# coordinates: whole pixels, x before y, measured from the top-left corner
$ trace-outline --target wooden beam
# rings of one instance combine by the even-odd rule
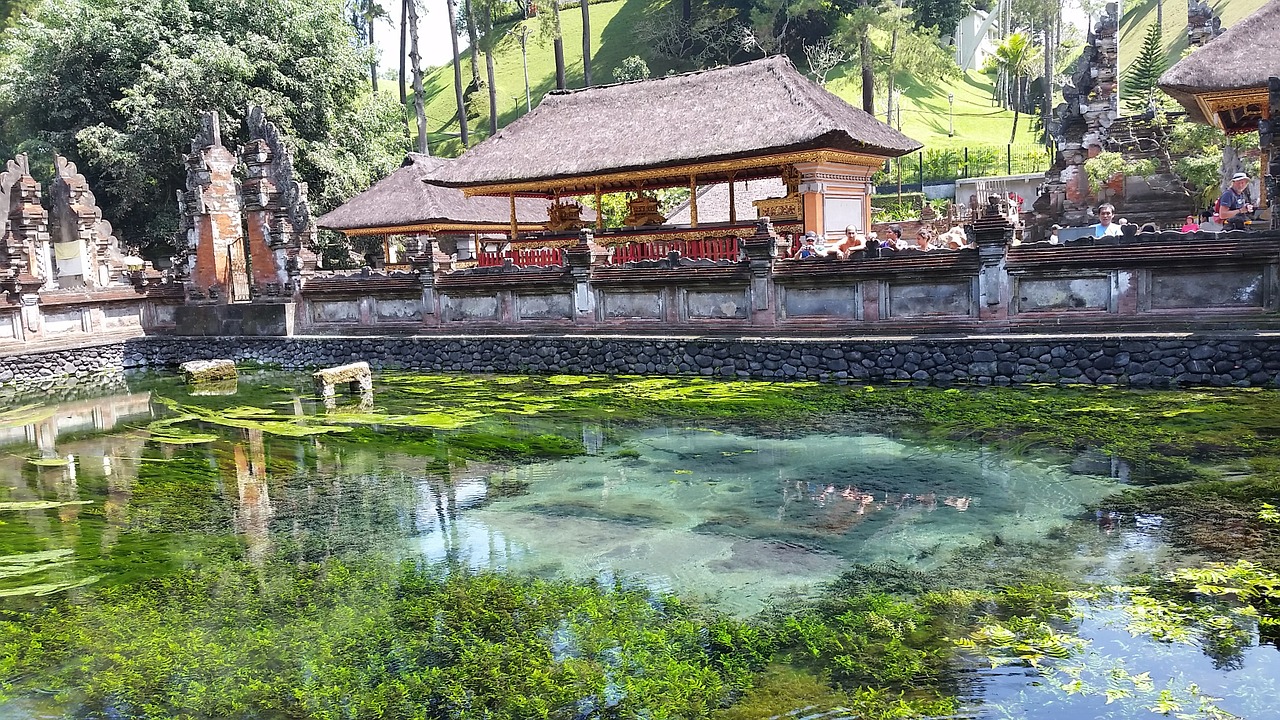
[[[729,222],[733,223],[737,221],[736,212],[735,189],[735,176],[731,173],[729,177]]]

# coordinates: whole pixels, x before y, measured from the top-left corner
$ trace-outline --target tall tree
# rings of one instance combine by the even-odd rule
[[[417,148],[419,153],[430,155],[429,145],[427,135],[427,123],[425,111],[425,102],[423,94],[422,73],[419,53],[417,0],[404,0],[404,6],[406,10],[410,39],[410,48],[409,55],[411,63],[412,79],[414,91],[414,106],[417,125]]]
[[[406,78],[406,44],[408,13],[408,7],[410,0],[401,0],[400,44],[399,51],[399,64],[398,83],[400,101],[402,105],[407,105]]]
[[[591,40],[590,17],[590,4],[589,0],[580,0],[580,5],[582,14],[583,28],[582,38],[584,77],[584,87],[590,87],[592,84],[591,65]]]
[[[458,44],[458,32],[456,0],[446,0],[450,25],[450,36],[452,44],[454,72],[454,81],[457,111],[457,117],[460,128],[460,139],[463,147],[469,147],[469,140],[466,111],[461,72],[461,63]]]
[[[1126,107],[1136,113],[1142,113],[1150,109],[1155,104],[1160,91],[1157,84],[1159,78],[1166,68],[1166,61],[1163,49],[1162,34],[1162,27],[1157,23],[1149,26],[1138,55],[1130,69],[1124,91],[1127,96]]]
[[[559,0],[548,0],[553,12],[549,13],[539,12],[537,16],[539,21],[539,37],[544,43],[547,39],[552,40],[555,65],[556,88],[562,90],[566,88],[564,50],[560,15]]]
[[[1016,138],[1019,116],[1024,100],[1023,95],[1024,81],[1033,70],[1038,59],[1038,49],[1032,44],[1028,35],[1020,32],[1010,34],[997,49],[995,55],[1008,80],[1008,96],[1014,111],[1014,121],[1009,143],[1013,143]]]
[[[476,18],[473,6],[473,0],[464,0],[465,20],[471,52],[470,56],[471,78],[471,88],[478,88],[480,84],[480,77],[478,67],[478,52],[477,48],[478,32],[476,24]]]
[[[378,89],[378,66],[375,39],[375,25],[377,20],[388,16],[387,12],[377,0],[350,0],[349,10],[352,24],[358,35],[367,47],[372,48],[374,52],[370,57],[369,72],[372,90],[376,93]]]
[[[250,13],[240,0],[99,0],[77,3],[72,14],[66,2],[47,0],[32,6],[30,20],[8,31],[0,44],[0,68],[21,68],[23,82],[11,83],[0,95],[0,157],[29,150],[35,163],[52,165],[51,149],[78,163],[119,235],[153,259],[172,251],[177,224],[175,193],[185,186],[186,170],[181,159],[198,127],[200,112],[216,108],[222,114],[224,135],[231,142],[249,103],[264,105],[270,119],[294,142],[296,171],[309,186],[309,197],[318,213],[331,208],[397,167],[406,149],[402,112],[392,96],[371,95],[366,82],[371,50],[360,46],[340,3],[332,0],[255,0]]]

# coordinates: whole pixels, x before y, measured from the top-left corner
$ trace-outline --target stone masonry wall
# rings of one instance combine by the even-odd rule
[[[0,383],[40,383],[63,373],[84,379],[115,368],[168,368],[186,360],[224,358],[297,369],[366,360],[376,369],[411,369],[435,372],[578,373],[677,375],[785,380],[796,379],[867,382],[905,381],[940,384],[1012,385],[1025,383],[1112,384],[1140,387],[1170,387],[1188,385],[1273,387],[1280,378],[1280,336],[1234,336],[1225,335],[1189,338],[1154,335],[1143,337],[1006,338],[885,340],[811,339],[806,340],[550,336],[453,337],[143,338],[89,349],[0,358]]]

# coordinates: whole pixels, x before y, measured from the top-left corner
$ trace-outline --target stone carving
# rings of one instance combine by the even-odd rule
[[[250,106],[246,118],[249,142],[238,151],[246,170],[241,192],[247,232],[254,296],[269,298],[290,298],[298,288],[298,280],[303,269],[314,269],[317,260],[313,250],[317,233],[310,211],[307,184],[296,180],[291,151],[282,138],[277,126],[266,119],[265,110],[260,106]]]
[[[1186,30],[1190,47],[1202,46],[1223,32],[1221,20],[1207,3],[1202,0],[1188,0],[1188,8],[1187,12],[1188,20]]]
[[[49,249],[48,216],[42,205],[41,185],[31,176],[27,156],[21,153],[7,163],[5,170],[0,173],[0,218],[4,223],[0,227],[0,280],[4,280],[4,288],[12,293],[36,290],[49,276]]]
[[[55,158],[55,177],[51,191],[54,269],[60,286],[66,287],[82,286],[91,289],[122,283],[125,266],[119,243],[109,222],[103,219],[102,214],[84,176],[79,173],[75,164],[58,154]]]
[[[640,191],[635,197],[628,201],[628,214],[623,221],[624,226],[643,226],[660,225],[664,223],[666,219],[659,211],[659,205],[657,199]]]
[[[216,359],[214,360],[201,360],[185,362],[180,365],[180,370],[186,382],[190,384],[204,383],[218,381],[237,380],[238,374],[234,362],[228,359]]]
[[[1055,163],[1046,174],[1047,181],[1043,193],[1033,205],[1042,224],[1058,221],[1068,224],[1083,224],[1091,220],[1087,210],[1095,203],[1084,167],[1085,161],[1103,151],[1108,141],[1110,129],[1118,116],[1118,6],[1114,2],[1108,4],[1091,32],[1078,68],[1063,88],[1064,102],[1058,105],[1049,126],[1059,147]]]
[[[239,188],[233,173],[238,160],[221,142],[218,113],[209,111],[202,116],[200,129],[193,139],[191,154],[183,156],[187,169],[186,191],[179,193],[180,226],[179,253],[175,258],[175,265],[180,267],[177,275],[187,283],[188,295],[191,299],[227,302],[249,300],[247,269],[243,242]]]

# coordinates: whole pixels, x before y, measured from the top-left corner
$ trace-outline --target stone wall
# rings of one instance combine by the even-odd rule
[[[186,360],[225,358],[298,370],[367,360],[374,369],[400,369],[433,372],[566,373],[628,374],[881,383],[1008,385],[1030,383],[1125,385],[1137,387],[1210,386],[1275,387],[1280,376],[1280,334],[1246,335],[1225,334],[1193,336],[1154,334],[1139,336],[921,338],[902,340],[854,338],[796,340],[618,336],[610,337],[513,335],[497,337],[471,336],[233,338],[144,338],[77,350],[0,357],[0,384],[36,384],[86,382],[120,369],[169,369]]]

